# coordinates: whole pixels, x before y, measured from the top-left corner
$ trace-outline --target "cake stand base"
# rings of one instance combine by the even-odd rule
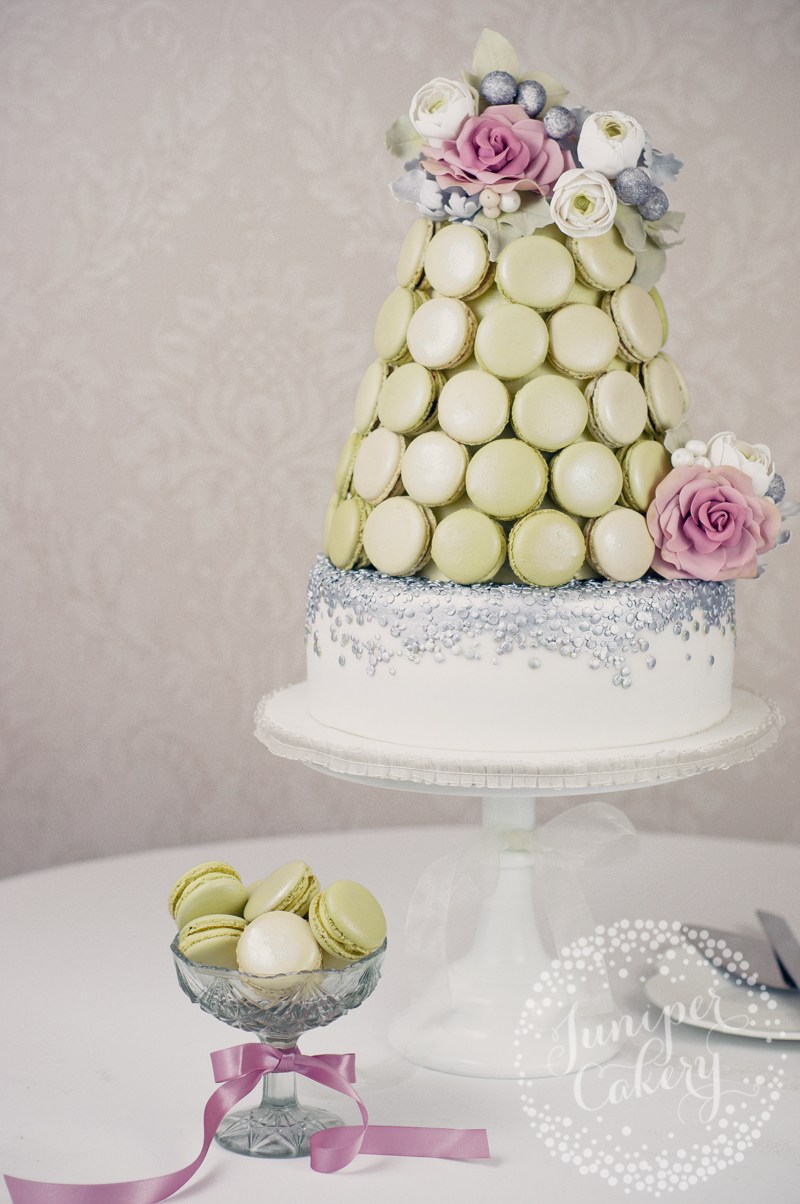
[[[535,798],[497,795],[483,798],[483,826],[499,843],[496,887],[481,905],[473,941],[466,955],[451,961],[421,997],[396,1019],[390,1030],[390,1042],[399,1053],[419,1065],[446,1072],[477,1077],[538,1077],[563,1072],[565,1056],[564,1038],[553,1029],[565,1016],[556,1009],[547,1026],[524,1040],[519,1030],[521,1014],[534,984],[556,955],[537,874],[537,854],[520,835],[535,831]],[[581,1049],[591,1049],[591,1063],[606,1061],[619,1047],[618,1040],[579,1040],[585,1023],[591,1024],[592,1033],[609,1030],[607,1023],[616,1013],[609,995],[593,1005],[590,1016],[576,1017],[577,1043]]]
[[[774,704],[747,691],[735,690],[733,709],[725,721],[697,735],[659,744],[609,750],[577,750],[573,753],[457,753],[370,741],[319,724],[308,714],[304,682],[263,699],[256,714],[256,735],[276,755],[298,760],[315,770],[341,778],[395,789],[483,798],[483,829],[497,840],[497,875],[493,891],[483,900],[468,953],[440,967],[439,978],[394,1024],[389,1035],[397,1051],[419,1065],[446,1072],[481,1077],[528,1078],[565,1072],[560,1044],[553,1031],[558,1015],[522,1043],[517,1032],[525,1004],[539,975],[549,967],[556,950],[542,895],[535,840],[535,797],[569,797],[662,784],[751,759],[775,742],[783,719]],[[578,1013],[576,1023],[602,1032],[615,1013],[610,994],[599,993],[586,1013]],[[591,1049],[591,1062],[598,1063],[612,1057],[619,1045],[610,1038],[577,1043]]]

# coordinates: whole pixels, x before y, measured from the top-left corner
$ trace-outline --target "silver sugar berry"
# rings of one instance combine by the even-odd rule
[[[618,199],[622,202],[629,205],[638,206],[644,203],[653,191],[654,186],[648,174],[643,168],[631,167],[622,170],[616,178],[614,186]]]
[[[488,103],[494,105],[501,105],[513,103],[517,93],[517,81],[509,72],[496,70],[487,74],[483,79],[480,86],[480,93]]]
[[[542,120],[547,134],[554,139],[561,139],[569,136],[575,128],[576,124],[575,114],[565,106],[553,106],[544,116]]]
[[[638,211],[645,221],[657,221],[666,213],[669,207],[668,199],[665,192],[660,188],[654,187],[644,202],[640,203],[637,207]]]
[[[785,496],[786,488],[784,478],[776,472],[773,476],[765,496],[777,504],[781,502]]]
[[[522,106],[529,117],[536,118],[543,108],[547,98],[545,89],[542,84],[535,80],[523,80],[517,85],[515,101]]]

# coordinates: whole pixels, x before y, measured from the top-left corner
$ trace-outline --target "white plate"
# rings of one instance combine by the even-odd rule
[[[681,981],[669,974],[657,973],[645,983],[644,990],[649,1000],[662,1009],[682,1007],[685,1014],[672,1017],[692,1026],[732,1035],[774,1040],[800,1040],[800,992],[768,991],[757,986],[750,988],[721,977],[710,963],[682,965],[683,976]],[[693,1015],[690,1010],[697,1000],[704,1000],[714,1011],[709,1015]]]

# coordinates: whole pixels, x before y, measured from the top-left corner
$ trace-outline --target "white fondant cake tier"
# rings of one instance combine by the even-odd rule
[[[675,739],[704,730],[724,719],[730,711],[735,641],[735,596],[733,582],[669,581],[651,576],[628,584],[583,580],[554,590],[498,583],[465,586],[418,577],[392,578],[370,569],[340,571],[320,556],[310,574],[306,636],[310,712],[316,720],[336,729],[379,740],[452,750],[541,751],[612,748]]]

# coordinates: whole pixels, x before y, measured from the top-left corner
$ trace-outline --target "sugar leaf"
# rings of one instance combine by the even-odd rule
[[[480,35],[473,57],[472,68],[472,74],[478,77],[479,81],[490,72],[497,70],[505,71],[511,74],[515,79],[519,78],[519,63],[517,55],[510,43],[500,34],[492,30],[485,28]]]
[[[649,238],[658,246],[664,248],[679,244],[684,240],[677,238],[669,238],[670,233],[676,235],[680,232],[685,216],[683,212],[669,210],[658,221],[644,223]]]
[[[651,178],[656,186],[663,188],[668,187],[676,178],[684,164],[673,153],[663,153],[654,149],[651,156],[650,171]]]
[[[619,231],[625,245],[630,250],[636,253],[644,250],[647,240],[647,234],[644,221],[639,213],[630,205],[618,203],[614,223]]]
[[[666,253],[662,248],[655,245],[650,239],[646,239],[645,247],[636,253],[636,268],[632,278],[632,282],[647,290],[651,289],[659,280],[666,264]]]
[[[408,114],[406,113],[397,118],[386,134],[386,146],[390,153],[404,159],[412,158],[417,155],[422,145],[422,139],[414,127]]]
[[[537,70],[525,70],[520,76],[520,78],[536,80],[544,87],[547,97],[545,105],[539,115],[539,119],[552,107],[563,104],[568,92],[567,88],[548,73]]]
[[[472,224],[486,233],[488,241],[490,260],[495,261],[505,246],[520,237],[531,234],[537,229],[553,224],[552,216],[548,202],[544,197],[538,197],[529,203],[524,203],[520,209],[513,213],[501,213],[498,218],[487,218],[482,209],[472,220]]]

